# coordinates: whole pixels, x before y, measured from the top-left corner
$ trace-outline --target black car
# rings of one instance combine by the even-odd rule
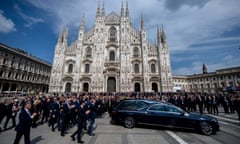
[[[170,103],[165,103],[157,101],[152,100],[134,99],[127,99],[122,101],[112,110],[111,117],[111,123],[118,123],[122,124],[127,128],[132,128],[136,126],[136,124],[155,125],[174,128],[187,129],[192,129],[201,132],[206,135],[210,135],[220,130],[219,129],[218,119],[203,114],[193,113],[189,113],[174,105]]]

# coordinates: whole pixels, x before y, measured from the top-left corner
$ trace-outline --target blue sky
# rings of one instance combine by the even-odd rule
[[[142,14],[145,21],[145,26],[149,40],[154,42],[156,39],[156,34],[157,26],[163,25],[165,30],[170,51],[172,69],[174,75],[184,75],[197,73],[201,73],[203,62],[207,65],[209,72],[224,68],[240,66],[240,0],[128,0],[128,5],[133,26],[139,29],[141,16]],[[52,63],[55,46],[58,37],[58,33],[62,31],[67,25],[69,30],[69,44],[77,39],[77,35],[83,14],[85,15],[86,31],[94,25],[96,11],[98,4],[98,0],[0,0],[0,42],[15,48],[20,48],[35,56]],[[113,11],[120,15],[121,0],[104,0],[105,7],[106,11],[106,15]],[[103,1],[100,0],[101,6]],[[126,1],[124,0],[124,8]]]

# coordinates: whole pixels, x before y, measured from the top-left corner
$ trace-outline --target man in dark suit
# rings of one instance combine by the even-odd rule
[[[0,125],[2,121],[3,120],[7,113],[7,99],[2,99],[0,105]],[[0,126],[0,133],[2,129]]]
[[[88,127],[87,132],[89,136],[94,136],[95,134],[93,132],[93,126],[95,122],[95,119],[97,116],[95,104],[96,104],[96,100],[93,98],[91,98],[91,100],[87,102],[88,107],[87,111],[88,110],[90,111],[88,115],[88,119],[89,123]]]
[[[70,118],[70,113],[71,109],[75,108],[75,105],[70,105],[71,101],[71,97],[67,97],[67,98],[64,103],[63,105],[62,118],[61,132],[61,136],[65,136],[65,134],[64,134],[66,130],[67,125],[69,124]]]
[[[52,127],[52,131],[54,132],[55,130],[55,126],[54,126],[57,121],[57,126],[59,131],[60,129],[60,123],[59,119],[60,113],[60,108],[59,99],[56,97],[54,97],[54,100],[50,106],[50,123]]]
[[[32,116],[30,110],[32,105],[31,101],[27,101],[25,105],[23,110],[20,113],[19,118],[19,122],[17,126],[16,127],[16,133],[17,131],[16,137],[14,141],[14,144],[19,144],[20,138],[21,140],[22,135],[24,135],[24,140],[25,144],[30,144],[30,130],[32,123],[32,119],[38,114],[34,113],[33,112]]]
[[[77,117],[78,116],[77,120],[78,126],[77,130],[71,135],[72,140],[75,141],[75,135],[77,135],[78,144],[79,143],[84,143],[84,141],[82,141],[82,133],[83,135],[82,129],[83,129],[85,124],[87,120],[87,115],[88,115],[90,111],[88,110],[89,111],[85,111],[84,106],[85,108],[85,102],[82,102],[79,108],[78,109],[78,113]]]
[[[16,99],[14,98],[12,103],[8,104],[7,107],[7,114],[6,112],[7,117],[4,125],[4,129],[7,129],[7,126],[10,119],[12,119],[12,127],[13,129],[16,125],[16,120],[17,112],[19,111],[18,104],[18,99]]]
[[[237,111],[239,122],[239,126],[240,124],[240,96],[238,95],[236,95],[236,97],[234,101],[235,110]]]

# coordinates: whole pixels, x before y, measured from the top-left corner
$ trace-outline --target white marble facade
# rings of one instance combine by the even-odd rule
[[[127,3],[125,7],[122,3],[120,15],[113,12],[105,16],[104,4],[101,9],[98,5],[94,26],[87,31],[85,31],[85,18],[83,17],[81,22],[77,40],[69,46],[68,43],[68,28],[59,34],[58,41],[55,48],[55,52],[49,88],[49,92],[55,93],[72,92],[132,92],[136,91],[143,92],[151,92],[155,91],[160,92],[168,92],[173,90],[173,84],[170,60],[169,50],[164,30],[161,28],[156,28],[157,34],[156,38],[157,40],[156,44],[152,44],[147,38],[147,33],[145,30],[144,21],[141,17],[141,28],[139,31],[131,25],[131,19]]]

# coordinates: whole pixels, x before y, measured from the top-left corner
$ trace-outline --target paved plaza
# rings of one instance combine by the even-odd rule
[[[152,127],[148,128],[144,126],[140,126],[136,128],[130,129],[125,128],[120,125],[113,125],[109,123],[110,119],[107,113],[105,113],[102,118],[96,119],[95,132],[96,136],[89,136],[86,134],[84,134],[83,139],[86,144],[160,144],[158,143],[165,144],[205,144],[209,143],[214,144],[222,144],[226,143],[237,144],[240,142],[240,127],[237,123],[237,119],[236,114],[228,114],[220,113],[220,115],[215,117],[219,119],[220,126],[221,130],[215,135],[210,136],[206,136],[199,134],[195,132],[189,131],[176,130]],[[73,144],[78,143],[71,140],[70,135],[77,128],[75,127],[68,130],[68,134],[65,135],[65,137],[61,137],[59,131],[52,132],[46,123],[42,125],[40,125],[36,128],[31,129],[31,144]],[[16,133],[13,128],[8,130],[4,131],[0,134],[0,144],[9,144],[13,143]],[[20,144],[24,144],[23,137]],[[11,122],[10,120],[9,126],[11,126]]]

